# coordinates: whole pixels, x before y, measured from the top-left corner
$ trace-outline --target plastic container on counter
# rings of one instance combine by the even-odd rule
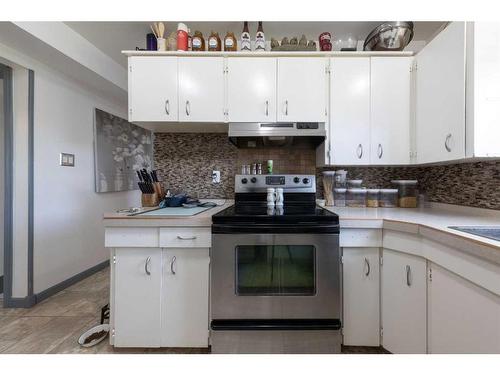
[[[347,187],[350,188],[361,188],[363,180],[361,179],[353,180],[355,179],[349,179],[351,180],[347,180]]]
[[[346,188],[347,186],[347,171],[345,170],[339,170],[335,171],[335,187],[338,188]]]
[[[404,208],[416,208],[418,205],[418,191],[417,187],[418,183],[418,180],[394,180],[390,181],[398,188],[398,206]]]
[[[390,208],[397,207],[398,199],[398,189],[380,189],[379,196],[379,207]]]
[[[347,189],[345,188],[335,188],[334,191],[334,205],[337,207],[345,207],[346,205],[346,195]]]
[[[380,189],[367,189],[367,195],[366,206],[368,207],[375,208],[379,207],[379,197]]]
[[[350,188],[348,189],[347,190],[347,197],[346,202],[348,207],[366,207],[366,204],[367,190],[362,188]]]
[[[324,190],[325,206],[333,206],[334,204],[334,194],[333,196],[334,181],[335,171],[326,171],[324,172],[323,173],[323,186]]]

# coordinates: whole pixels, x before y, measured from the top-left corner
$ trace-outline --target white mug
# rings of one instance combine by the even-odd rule
[[[276,200],[276,206],[281,206],[281,208],[284,204],[284,199],[283,188],[276,188],[276,194],[275,192]]]
[[[267,206],[271,206],[274,207],[276,198],[276,192],[274,188],[267,188]]]
[[[157,51],[166,51],[166,39],[164,38],[157,38]]]

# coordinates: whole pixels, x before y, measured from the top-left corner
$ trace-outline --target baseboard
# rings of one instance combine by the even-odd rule
[[[4,293],[3,292],[4,280],[4,276],[2,276],[4,275],[0,276],[0,294]]]
[[[7,299],[4,298],[4,307],[7,308],[29,308],[35,305],[36,303],[36,299],[34,295],[30,296],[17,298],[16,297]]]
[[[45,290],[35,294],[35,298],[36,304],[59,292],[80,281],[105,268],[109,266],[109,260],[108,260],[101,263],[63,281]]]

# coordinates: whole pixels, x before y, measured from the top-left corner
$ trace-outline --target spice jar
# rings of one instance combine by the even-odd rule
[[[335,188],[334,191],[334,205],[337,207],[345,207],[346,203],[346,193],[347,189],[345,188]]]
[[[379,195],[380,189],[367,189],[367,204],[366,202],[367,207],[375,208],[379,207]]]
[[[335,172],[333,171],[327,171],[323,172],[323,184],[324,190],[325,206],[333,206],[334,204],[333,188],[334,184],[334,178]]]
[[[235,37],[233,32],[227,32],[227,33],[224,39],[224,51],[237,51],[237,41]]]
[[[221,51],[221,40],[217,32],[212,31],[211,34],[208,39],[208,51]]]
[[[399,207],[406,208],[416,208],[418,201],[418,191],[417,187],[418,181],[416,180],[394,180],[390,181],[398,188],[398,203]]]
[[[205,51],[205,41],[203,36],[201,32],[197,30],[196,30],[192,38],[192,51]]]
[[[381,207],[388,208],[397,207],[398,197],[398,190],[396,189],[380,189],[379,200],[379,206]]]
[[[348,189],[347,190],[347,200],[346,202],[348,207],[366,207],[366,202],[367,190],[362,188],[350,188]]]

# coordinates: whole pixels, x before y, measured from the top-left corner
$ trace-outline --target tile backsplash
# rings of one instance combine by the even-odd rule
[[[318,198],[323,196],[321,172],[327,170],[347,169],[349,178],[362,178],[366,187],[390,187],[392,179],[419,179],[419,189],[426,194],[429,201],[500,210],[500,161],[477,162],[432,166],[386,167],[346,167],[338,166],[322,168],[315,168],[315,150],[275,149],[238,149],[228,141],[227,133],[155,133],[154,154],[155,164],[161,178],[166,182],[166,186],[174,192],[186,192],[194,197],[205,198],[232,198],[234,194],[234,174],[241,173],[241,165],[262,162],[264,171],[268,159],[274,160],[274,173],[317,174]],[[211,176],[213,170],[221,170],[221,184],[212,184]]]

